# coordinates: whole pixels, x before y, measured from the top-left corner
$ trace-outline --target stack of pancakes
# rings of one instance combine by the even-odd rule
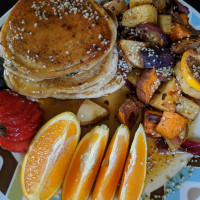
[[[91,98],[95,98],[103,96],[118,90],[123,84],[123,78],[117,73],[118,55],[115,44],[117,31],[114,22],[100,5],[91,0],[42,0],[38,1],[26,0],[19,0],[12,11],[2,29],[1,36],[1,42],[3,53],[5,72],[5,79],[8,86],[12,89],[21,94],[35,98],[40,98],[53,97],[61,99]]]

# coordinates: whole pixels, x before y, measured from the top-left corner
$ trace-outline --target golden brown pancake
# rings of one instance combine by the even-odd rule
[[[119,74],[117,73],[113,79],[108,83],[102,87],[99,88],[97,85],[93,87],[92,88],[90,91],[84,92],[86,91],[82,91],[79,93],[63,93],[63,91],[59,90],[54,90],[54,91],[51,95],[50,93],[48,94],[44,91],[46,90],[28,90],[24,87],[29,86],[30,88],[31,84],[25,84],[25,82],[22,82],[20,87],[16,87],[16,85],[12,83],[15,82],[17,79],[18,78],[10,74],[5,70],[5,76],[4,76],[7,86],[13,90],[23,95],[25,95],[32,98],[42,98],[53,97],[59,99],[75,99],[94,98],[98,98],[104,96],[105,96],[116,91],[121,88],[124,84],[123,77]]]
[[[51,96],[56,93],[54,92],[71,94],[78,93],[93,91],[99,89],[106,84],[112,80],[115,75],[117,71],[118,55],[116,47],[115,46],[111,52],[108,55],[101,63],[99,63],[89,71],[86,71],[80,74],[76,74],[57,78],[53,79],[47,79],[40,81],[30,81],[32,80],[22,78],[11,72],[6,69],[5,77],[9,76],[10,84],[13,89],[19,93],[25,95],[29,96],[33,93],[40,93],[42,98]]]
[[[47,0],[36,1],[30,0],[19,0],[12,11],[3,27],[1,39],[4,50],[4,59],[21,74],[28,77],[43,79],[54,78],[72,73],[76,73],[91,68],[103,59],[111,50],[116,39],[116,27],[112,19],[107,14],[103,8],[92,0],[67,0],[63,1]]]

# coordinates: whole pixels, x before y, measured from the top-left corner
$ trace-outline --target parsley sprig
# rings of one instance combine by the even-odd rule
[[[4,128],[4,126],[0,124],[0,135],[5,136],[7,136],[6,132],[5,134],[6,128],[5,126]]]

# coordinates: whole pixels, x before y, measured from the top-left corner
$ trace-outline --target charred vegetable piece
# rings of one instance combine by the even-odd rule
[[[119,123],[121,123],[127,126],[127,127],[131,128],[136,121],[138,117],[139,113],[139,112],[138,108],[136,104],[133,100],[129,99],[125,99],[127,100],[120,106],[119,111],[117,115],[117,121],[118,119]]]
[[[162,47],[167,45],[167,38],[165,34],[163,33],[161,29],[151,24],[141,24],[136,27],[136,32],[143,41],[148,43],[151,46],[157,46],[157,45]]]
[[[180,116],[179,114],[172,112],[164,111],[161,120],[157,126],[156,127],[155,131],[164,137],[167,138],[173,138],[177,137],[184,128],[188,122],[188,119],[185,118]]]
[[[186,139],[188,130],[187,129],[187,124],[185,127],[177,137],[173,138],[165,138],[165,140],[169,147],[171,151],[172,152],[176,152],[180,147],[185,140]]]
[[[140,53],[143,59],[144,64],[144,68],[152,68],[169,67],[173,67],[175,64],[175,60],[173,55],[170,51],[169,49],[161,47],[146,47],[141,50]]]
[[[186,152],[190,153],[194,155],[200,156],[200,142],[196,141],[189,140],[187,139],[181,146],[180,151]]]
[[[158,88],[158,93],[155,93],[150,101],[150,105],[162,111],[171,111],[175,112],[178,100],[179,100],[181,93],[176,82],[176,79],[173,77],[171,80],[166,83],[163,83],[159,89]]]
[[[148,5],[143,5],[135,7],[134,7],[130,9],[125,12],[124,12],[122,20],[122,25],[125,26],[131,27],[135,27],[140,24],[145,23],[157,24],[157,9],[151,5],[147,4]]]
[[[170,34],[172,31],[172,16],[170,15],[158,15],[158,25],[163,32],[163,33],[168,34]]]
[[[176,152],[180,147],[182,143],[182,142],[179,136],[178,136],[174,138],[165,138],[165,140],[167,144],[168,145],[171,152]]]
[[[180,16],[185,25],[186,25],[190,24],[188,23],[188,19],[187,14],[183,13],[181,13]]]
[[[158,11],[162,11],[166,6],[166,1],[164,0],[154,0],[153,4],[157,9]]]
[[[129,83],[130,81],[132,85],[136,87],[137,80],[138,80],[140,76],[143,71],[143,70],[138,68],[134,68],[127,76],[127,78],[129,81]]]
[[[200,106],[198,105],[193,101],[183,96],[182,95],[179,99],[176,109],[176,112],[182,115],[182,116],[187,118],[191,120],[195,120],[195,119],[198,115],[200,111]]]
[[[129,3],[129,7],[131,8],[142,5],[149,4],[153,3],[153,0],[130,0]]]
[[[124,12],[128,9],[128,7],[124,0],[113,0],[109,2],[108,2],[103,5],[103,7],[109,10],[116,15],[118,15]]]
[[[185,27],[177,23],[174,23],[173,27],[172,28],[172,32],[169,36],[172,41],[175,42],[184,38],[189,37],[193,35],[191,31],[190,31]]]
[[[176,43],[175,42],[172,46],[173,51],[178,54],[182,54],[187,50],[191,49],[195,49],[200,46],[200,37],[192,37],[188,38],[185,38],[181,40]]]
[[[139,68],[143,68],[143,60],[140,54],[140,50],[145,47],[147,46],[147,44],[143,42],[134,41],[130,40],[126,40],[122,39],[124,40],[120,40],[120,48],[122,49],[122,53],[125,59],[134,66]]]
[[[136,90],[137,96],[142,102],[149,103],[149,102],[152,97],[154,93],[158,88],[161,83],[157,75],[156,74],[156,69],[154,68],[155,69],[146,70],[142,73],[136,84]]]
[[[186,94],[194,98],[199,99],[200,99],[200,92],[191,87],[189,84],[187,84],[183,77],[181,73],[180,67],[180,63],[179,61],[174,69],[175,75],[178,82],[182,91]]]
[[[186,14],[187,15],[190,13],[188,8],[180,3],[178,0],[174,0],[174,1],[176,4],[178,8],[178,11]]]
[[[144,113],[144,127],[145,133],[149,135],[151,137],[156,138],[161,137],[161,135],[157,133],[156,133],[155,129],[157,125],[160,121],[162,117],[162,112],[155,111],[147,109],[146,109]]]

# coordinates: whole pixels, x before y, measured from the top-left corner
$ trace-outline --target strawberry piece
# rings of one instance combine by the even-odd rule
[[[10,151],[19,153],[24,152],[27,150],[28,150],[29,147],[32,140],[32,138],[26,139],[28,140],[18,141],[12,141],[9,139],[6,138],[8,137],[2,136],[0,134],[0,145],[2,148],[7,150]]]
[[[25,97],[17,94],[8,90],[3,90],[1,91],[0,92],[1,105],[0,108],[0,115],[8,116],[15,115],[22,109],[23,109],[24,105],[28,102],[28,99]],[[2,97],[2,93],[5,94],[5,97]],[[3,105],[2,103],[3,101]]]
[[[6,116],[4,115],[0,116],[0,123],[4,123],[4,124],[6,127],[12,125],[16,125],[16,126],[20,125],[24,125],[24,124],[28,123],[28,119],[32,116],[34,112],[35,113],[37,109],[40,109],[38,103],[34,102],[30,102],[30,103],[25,104],[23,110],[18,113],[17,115],[10,116]]]
[[[39,130],[40,126],[39,126],[42,120],[40,118],[40,122],[39,120],[35,125],[31,125],[31,127],[28,127],[24,129],[20,129],[20,128],[15,130],[10,128],[9,128],[4,132],[7,134],[7,138],[13,141],[25,140],[34,136],[37,131]]]
[[[31,140],[36,133],[40,127],[42,120],[42,116],[43,112],[38,103],[33,101],[29,100],[25,97],[8,90],[2,90],[0,93],[0,100],[1,98],[0,107],[0,124],[7,128],[3,131],[7,136],[0,135],[0,146],[10,151],[18,152],[22,152],[27,150]]]

